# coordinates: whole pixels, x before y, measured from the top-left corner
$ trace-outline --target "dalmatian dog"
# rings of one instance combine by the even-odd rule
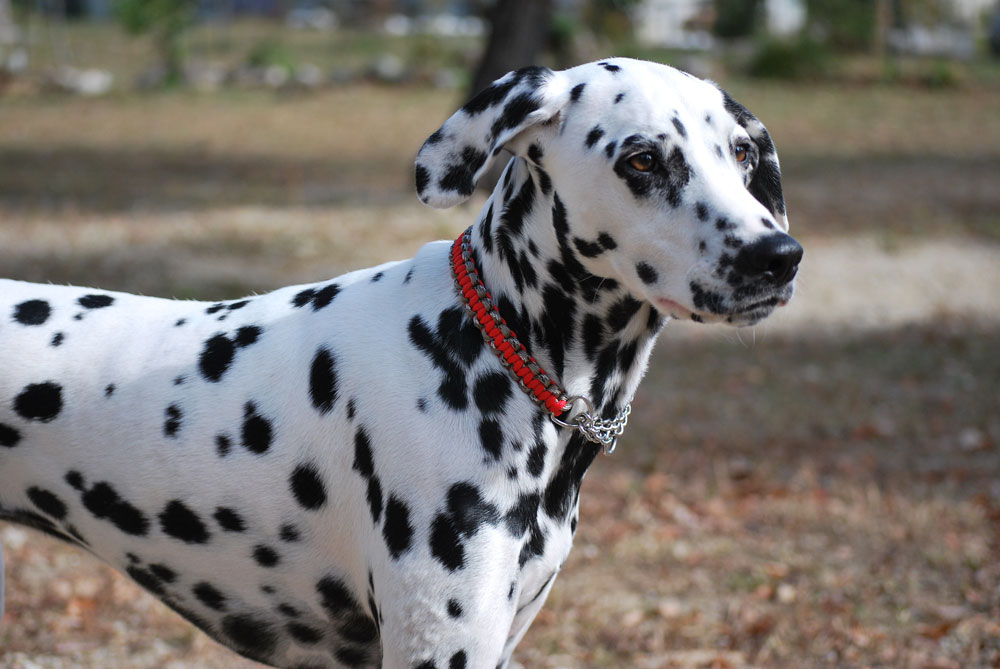
[[[615,58],[558,72],[535,67],[509,73],[468,102],[428,138],[415,159],[419,199],[434,207],[450,207],[470,197],[479,176],[506,151],[514,155],[467,236],[462,261],[474,266],[490,301],[544,376],[571,399],[557,423],[486,342],[453,277],[453,242],[431,242],[409,259],[263,295],[215,303],[169,300],[98,290],[0,280],[0,518],[28,525],[80,546],[121,570],[209,635],[246,657],[283,668],[491,669],[504,667],[553,585],[577,529],[580,482],[601,448],[578,416],[619,426],[643,373],[656,336],[669,318],[747,326],[789,301],[802,249],[788,234],[777,155],[764,125],[718,87],[661,64]]]

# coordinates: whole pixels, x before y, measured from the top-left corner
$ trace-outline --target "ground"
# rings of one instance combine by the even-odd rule
[[[756,328],[738,331],[672,323],[661,338],[616,454],[596,461],[584,483],[578,541],[545,607],[514,657],[527,668],[916,667],[930,669],[1000,666],[1000,290],[1000,90],[975,85],[943,92],[904,87],[763,85],[726,81],[734,95],[768,123],[782,159],[791,228],[805,249],[798,296],[784,312]],[[478,203],[439,213],[419,206],[410,187],[412,158],[421,142],[462,101],[439,91],[354,87],[277,99],[270,93],[120,95],[98,101],[26,96],[0,106],[0,275],[180,297],[231,298],[409,255],[426,240],[453,237],[474,218]],[[0,630],[0,665],[7,667],[256,667],[216,645],[131,583],[84,553],[19,527],[0,524],[8,571],[8,610]]]

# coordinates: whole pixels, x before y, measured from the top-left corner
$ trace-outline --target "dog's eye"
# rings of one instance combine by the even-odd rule
[[[643,152],[632,156],[627,160],[632,168],[640,172],[648,172],[653,170],[657,163],[656,159],[650,152]]]
[[[742,164],[746,162],[749,156],[749,147],[746,143],[742,143],[737,145],[734,149],[734,155],[738,163]]]

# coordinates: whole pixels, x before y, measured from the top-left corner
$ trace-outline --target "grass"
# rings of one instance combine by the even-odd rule
[[[1000,91],[995,86],[959,87],[945,92],[910,87],[761,83],[725,81],[727,88],[767,123],[781,154],[790,219],[806,250],[797,317],[753,332],[670,326],[660,340],[617,454],[597,461],[584,485],[577,544],[549,600],[515,656],[527,667],[1000,667],[1000,492],[1000,393],[1000,336],[994,292],[1000,229]],[[455,236],[474,215],[477,205],[440,212],[421,208],[412,195],[412,158],[421,142],[461,103],[457,95],[427,89],[353,85],[304,96],[258,92],[125,94],[91,101],[35,94],[9,98],[0,108],[0,263],[3,276],[94,285],[162,295],[219,299],[322,277],[412,254],[424,240]],[[57,667],[254,666],[209,641],[127,581],[77,551],[9,526],[0,529],[8,564],[8,616],[0,633],[0,665]],[[138,47],[75,31],[76,46],[140,59]],[[237,39],[222,33],[191,36],[203,53],[235,53]],[[250,25],[238,44],[265,38]]]

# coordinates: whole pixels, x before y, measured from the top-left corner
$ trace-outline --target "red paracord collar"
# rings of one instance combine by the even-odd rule
[[[543,407],[554,417],[559,417],[568,410],[570,402],[564,390],[539,366],[501,316],[490,293],[484,287],[471,255],[471,226],[453,242],[451,257],[451,266],[460,293],[476,324],[501,361],[517,379],[521,387],[538,404]]]

